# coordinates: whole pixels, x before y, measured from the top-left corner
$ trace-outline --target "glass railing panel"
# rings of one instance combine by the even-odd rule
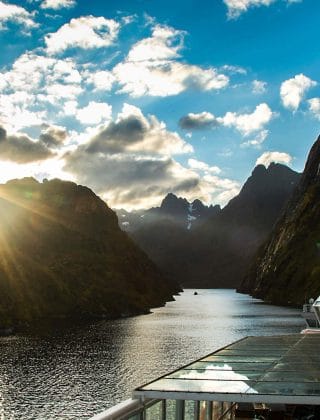
[[[143,420],[162,420],[162,415],[163,405],[162,401],[158,401],[158,402],[147,408],[146,407],[145,414],[145,419]]]
[[[212,402],[210,401],[200,401],[199,406],[199,420],[212,420]]]
[[[184,420],[197,420],[198,418],[198,404],[196,404],[196,402],[191,400],[187,400],[185,401]]]
[[[142,420],[143,416],[142,414],[143,414],[141,410],[141,413],[137,414],[134,415],[129,417],[128,420]]]
[[[176,401],[174,400],[166,400],[166,420],[175,420],[176,418]]]
[[[223,413],[223,403],[221,402],[213,401],[212,404],[212,411],[211,420],[220,420],[221,417]]]

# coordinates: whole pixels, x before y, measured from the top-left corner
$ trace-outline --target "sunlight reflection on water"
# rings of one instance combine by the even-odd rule
[[[92,324],[54,330],[49,333],[21,335],[0,338],[1,353],[0,364],[0,418],[8,420],[15,419],[85,419],[129,397],[133,388],[247,335],[266,335],[296,333],[300,331],[304,324],[299,310],[263,304],[245,295],[236,294],[233,290],[201,290],[197,296],[193,296],[193,290],[187,290],[173,302],[168,303],[166,307],[155,309],[152,314],[114,321],[100,321]]]

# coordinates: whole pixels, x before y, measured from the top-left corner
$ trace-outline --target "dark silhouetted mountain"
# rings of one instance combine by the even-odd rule
[[[260,249],[255,260],[240,287],[239,291],[245,292],[272,302],[282,304],[301,304],[311,297],[317,297],[320,293],[320,170],[320,136],[312,147],[302,176],[285,210],[264,245]]]
[[[184,198],[179,198],[172,193],[169,193],[163,200],[160,207],[155,207],[147,210],[128,212],[122,209],[117,211],[121,228],[126,231],[131,232],[135,232],[141,228],[145,229],[147,225],[153,226],[155,222],[163,224],[164,221],[170,222],[184,229],[193,229],[201,224],[210,217],[216,214],[221,210],[219,206],[206,206],[199,200],[195,200],[191,203]]]
[[[198,245],[193,251],[197,262],[190,271],[188,285],[192,286],[215,287],[238,287],[254,255],[259,247],[266,239],[292,192],[299,178],[299,174],[280,164],[271,163],[269,167],[259,165],[255,168],[238,195],[231,200],[221,212],[193,231],[193,243]]]
[[[117,216],[107,205],[88,188],[69,182],[55,180],[39,183],[30,177],[22,180],[13,180],[0,187],[0,326],[29,322],[37,319],[115,317],[145,312],[151,308],[164,304],[179,289],[177,285],[165,279],[153,263],[118,226]]]
[[[187,260],[190,250],[190,233],[198,226],[205,222],[209,217],[217,214],[221,211],[220,206],[205,206],[199,199],[191,203],[170,193],[163,200],[160,206],[143,211],[129,213],[122,210],[118,211],[119,218],[122,229],[126,230],[137,244],[143,249],[162,271],[166,277],[181,284],[186,281],[188,267]]]
[[[184,285],[191,287],[238,287],[252,259],[258,248],[266,239],[293,190],[299,178],[298,174],[287,167],[279,164],[271,164],[267,169],[261,165],[256,167],[238,195],[230,201],[222,211],[219,206],[206,207],[197,199],[191,204],[186,200],[170,194],[164,199],[160,207],[148,210],[138,216],[136,221],[131,220],[127,226],[129,233],[136,242],[162,270],[166,275]]]

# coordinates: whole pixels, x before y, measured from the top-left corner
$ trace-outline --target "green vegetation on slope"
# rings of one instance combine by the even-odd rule
[[[320,153],[320,137],[313,146],[310,152],[303,175],[285,211],[265,244],[259,251],[257,256],[238,291],[249,293],[253,295],[275,303],[300,305],[311,297],[317,297],[320,293],[320,180],[319,175]]]
[[[27,178],[22,180],[16,180],[0,186],[0,326],[29,322],[41,318],[87,318],[104,316],[113,317],[145,312],[151,308],[166,303],[178,289],[177,285],[165,279],[149,259],[118,226],[117,217],[111,209],[89,189],[72,183],[58,180],[48,181],[41,184],[33,179]]]

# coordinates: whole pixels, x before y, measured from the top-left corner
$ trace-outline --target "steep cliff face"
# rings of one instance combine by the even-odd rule
[[[248,293],[272,302],[282,304],[301,304],[310,297],[317,297],[320,293],[320,136],[311,149],[303,174],[282,216],[277,223],[266,243],[260,250],[246,277],[240,286],[239,291]]]
[[[56,180],[39,183],[33,179],[14,180],[0,186],[0,326],[21,323],[41,318],[87,318],[104,316],[111,317],[144,312],[150,308],[164,304],[179,289],[177,285],[165,279],[148,257],[119,229],[117,217],[113,211],[89,189],[72,183]]]
[[[250,263],[253,256],[259,247],[267,237],[291,194],[299,178],[299,174],[283,165],[273,163],[267,168],[260,164],[255,168],[238,195],[230,201],[226,207],[222,209],[220,213],[210,219],[199,228],[193,232],[193,244],[197,244],[193,253],[195,262],[190,269],[189,286],[218,287],[238,287]]]

